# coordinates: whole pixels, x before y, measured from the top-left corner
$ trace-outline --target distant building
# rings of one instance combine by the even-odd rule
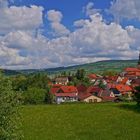
[[[54,93],[56,103],[59,104],[65,102],[74,102],[78,101],[78,91],[76,87],[74,86],[63,86],[59,87],[59,89],[56,89],[56,93]]]
[[[55,84],[67,85],[69,82],[69,81],[68,77],[59,77],[55,79]]]

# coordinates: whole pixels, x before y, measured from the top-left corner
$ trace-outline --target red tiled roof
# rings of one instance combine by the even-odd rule
[[[127,92],[132,91],[132,88],[130,86],[121,84],[117,84],[116,87],[117,90],[120,91],[123,95],[123,92]]]
[[[95,74],[90,74],[87,76],[91,79],[96,79],[97,77],[97,75]]]
[[[89,93],[78,93],[78,99],[81,100],[82,100],[91,96],[93,95]]]
[[[125,72],[140,72],[140,69],[131,67],[129,67],[125,69]]]
[[[63,92],[64,93],[77,93],[78,92],[76,87],[74,86],[61,86],[59,90]]]
[[[86,86],[82,85],[78,85],[77,87],[78,93],[82,93],[86,92],[87,88]]]
[[[97,93],[102,89],[100,87],[96,86],[91,86],[87,89],[87,93]]]
[[[54,84],[50,90],[52,94],[54,94],[59,90],[62,85],[58,84]]]
[[[126,77],[119,83],[123,84],[127,84],[126,83],[129,79]]]
[[[75,93],[55,93],[55,96],[60,97],[77,97],[77,94]]]
[[[99,97],[110,97],[111,93],[112,92],[108,89],[103,89],[105,90],[101,90],[98,94]]]

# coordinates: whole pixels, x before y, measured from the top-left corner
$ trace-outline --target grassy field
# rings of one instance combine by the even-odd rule
[[[59,105],[48,105],[28,106],[24,106],[22,110],[23,116],[23,129],[25,137],[24,140],[140,140],[140,108],[136,107],[134,103],[125,103],[117,104],[109,103],[107,104],[81,104]]]

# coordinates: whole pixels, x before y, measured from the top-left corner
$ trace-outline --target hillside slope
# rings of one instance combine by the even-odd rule
[[[136,67],[137,63],[137,60],[111,60],[109,61],[101,61],[93,63],[91,63],[80,65],[65,67],[52,68],[46,69],[35,69],[19,70],[3,70],[4,72],[4,74],[9,75],[25,74],[36,73],[48,73],[49,75],[53,74],[57,74],[64,71],[68,72],[71,71],[69,72],[74,72],[78,69],[85,69],[87,73],[92,73],[90,72],[99,73],[103,73],[105,71],[114,70],[112,71],[121,72],[124,68],[129,67]]]

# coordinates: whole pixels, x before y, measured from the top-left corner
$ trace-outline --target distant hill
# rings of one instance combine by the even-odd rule
[[[46,69],[38,69],[16,70],[5,70],[5,69],[3,70],[5,75],[11,76],[12,75],[23,74],[40,73],[48,73],[49,75],[58,74],[61,72],[65,71],[67,72],[71,71],[69,72],[74,72],[78,69],[84,69],[88,72],[87,73],[95,72],[93,73],[100,73],[100,74],[104,72],[105,71],[114,70],[112,71],[121,72],[124,68],[129,67],[136,67],[137,63],[137,60],[109,60],[107,61],[101,61],[93,63],[91,63],[80,65],[65,67],[52,68]]]

